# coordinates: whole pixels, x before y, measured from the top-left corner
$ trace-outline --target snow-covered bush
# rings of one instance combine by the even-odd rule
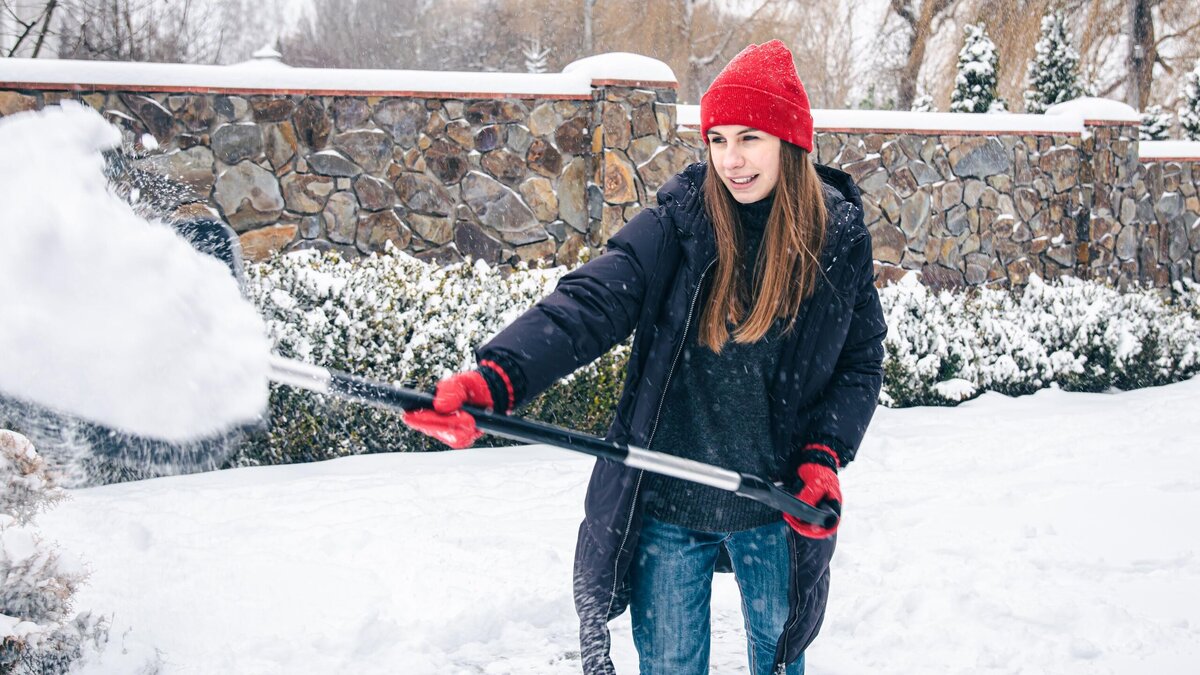
[[[86,576],[80,561],[44,540],[33,523],[36,513],[62,499],[62,493],[47,473],[45,464],[25,437],[7,430],[0,430],[0,673],[64,673],[88,650],[97,651],[108,641],[107,621],[88,612],[75,613],[72,606],[73,595]]]
[[[275,258],[249,268],[247,292],[263,313],[279,354],[377,380],[399,383],[418,389],[430,389],[440,378],[475,365],[473,350],[548,292],[566,269],[521,269],[506,275],[482,262],[438,267],[393,249],[386,254],[349,262],[335,253],[301,252]],[[405,429],[397,414],[365,405],[333,400],[312,393],[272,386],[270,435],[245,450],[241,462],[305,461],[362,452],[432,449],[443,447]],[[621,346],[523,409],[524,415],[595,432],[603,431],[612,410],[627,350]]]
[[[1161,105],[1151,105],[1141,115],[1141,121],[1139,129],[1140,140],[1158,141],[1168,139],[1173,116],[1170,112],[1164,111]]]
[[[1180,380],[1200,371],[1200,285],[1180,281],[1171,292],[1138,288],[1122,291],[1101,283],[1066,278],[1047,284],[1034,277],[1024,290],[981,289],[933,292],[910,276],[880,292],[889,327],[881,401],[888,406],[951,405],[988,390],[1019,396],[1056,383],[1065,389],[1093,391],[1147,386]],[[520,269],[507,275],[481,262],[439,268],[392,249],[388,254],[350,262],[333,253],[297,252],[250,267],[247,292],[261,309],[281,354],[374,379],[428,389],[443,376],[474,365],[473,350],[552,289],[565,269]],[[270,433],[244,450],[240,463],[272,463],[314,460],[359,452],[440,449],[441,445],[406,430],[395,413],[282,387],[272,387]],[[559,384],[518,412],[522,415],[592,433],[606,431],[622,385],[628,346],[621,346]]]
[[[1022,292],[982,288],[953,293],[933,293],[910,276],[880,291],[889,326],[882,403],[895,406],[952,404],[986,390],[1015,395],[1030,393],[1054,383],[1068,390],[1102,391],[1112,387],[1127,389],[1163,384],[1184,379],[1200,371],[1200,285],[1181,281],[1167,300],[1155,289],[1135,288],[1122,292],[1108,285],[1066,277],[1050,284],[1034,277]]]
[[[919,94],[914,100],[910,108],[911,111],[916,112],[936,112],[933,97],[928,94]]]

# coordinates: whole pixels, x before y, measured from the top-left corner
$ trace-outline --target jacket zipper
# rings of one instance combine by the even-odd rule
[[[673,373],[686,342],[697,300],[703,286],[704,279],[716,260],[714,258],[705,268],[700,277],[693,295],[684,327],[683,335],[672,361],[663,389],[654,424],[646,444],[649,450],[656,433],[665,399]],[[645,470],[639,470],[623,536],[619,546],[617,558],[614,564],[614,581],[612,590],[610,594],[610,601],[606,614],[606,618],[611,615],[612,605],[615,600],[616,590],[619,581],[617,573],[620,565],[621,552],[625,549],[640,491],[640,486]]]

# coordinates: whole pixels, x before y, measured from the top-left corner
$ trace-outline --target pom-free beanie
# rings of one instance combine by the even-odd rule
[[[759,45],[750,45],[733,58],[718,75],[701,99],[700,109],[702,133],[707,144],[707,129],[717,125],[740,124],[766,132],[811,152],[813,148],[813,123],[808,96],[796,71],[791,51],[778,39]]]

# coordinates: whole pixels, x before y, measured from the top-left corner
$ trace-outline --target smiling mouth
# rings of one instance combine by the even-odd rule
[[[742,178],[730,178],[729,180],[732,184],[740,186],[744,186],[748,185],[756,179],[759,175],[755,175]]]

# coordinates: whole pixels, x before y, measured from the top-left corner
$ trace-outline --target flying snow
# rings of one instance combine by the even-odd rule
[[[109,190],[101,152],[119,146],[122,134],[90,108],[68,101],[57,107],[0,118],[0,392],[135,434],[174,441],[203,437],[255,418],[266,408],[269,343],[263,322],[222,263],[196,251],[167,225],[145,219]]]

